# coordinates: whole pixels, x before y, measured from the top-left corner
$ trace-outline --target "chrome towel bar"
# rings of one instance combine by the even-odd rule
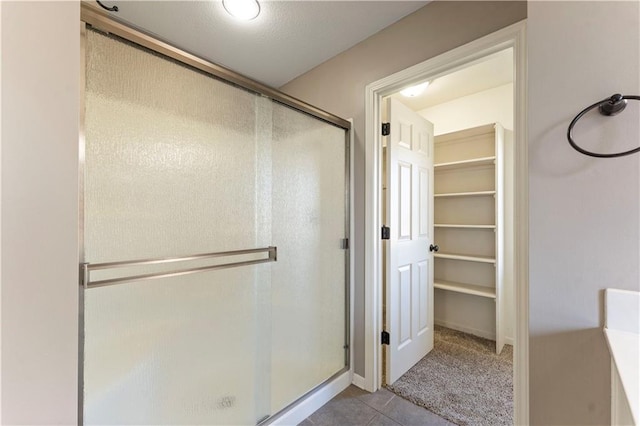
[[[171,257],[125,261],[92,264],[86,263],[80,265],[80,285],[86,289],[101,287],[137,281],[178,276],[214,270],[238,267],[277,261],[277,247],[269,246],[271,247],[221,252],[200,254],[181,257]],[[205,266],[181,269],[177,269],[172,271],[167,271],[114,278],[95,281],[91,281],[90,275],[92,271],[112,269],[135,266],[139,266],[157,264],[166,264],[174,262],[181,262],[213,258],[247,255],[257,253],[268,253],[267,257],[260,259],[256,259]]]

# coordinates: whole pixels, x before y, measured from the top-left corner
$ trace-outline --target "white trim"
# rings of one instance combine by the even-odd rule
[[[434,319],[434,324],[440,326],[450,329],[470,334],[487,339],[492,340],[496,340],[496,333],[471,327],[464,326],[453,322]]]
[[[381,251],[381,242],[378,236],[381,224],[381,210],[379,189],[382,177],[378,165],[381,159],[380,140],[377,133],[381,125],[380,112],[382,96],[378,92],[385,86],[378,82],[368,84],[365,90],[365,233],[364,237],[365,245],[365,339],[365,391],[374,392],[380,388],[378,360],[382,358],[381,354],[380,335],[382,328],[382,318],[378,309],[381,304],[381,292],[377,285],[382,277],[382,267],[379,255]]]
[[[352,384],[357,387],[361,389],[364,389],[366,385],[366,381],[365,381],[364,377],[354,373],[353,376]]]
[[[2,190],[1,192],[2,184],[2,178],[1,180],[2,173],[1,162],[2,130],[2,102],[0,102],[0,224],[2,223]],[[2,318],[2,288],[1,277],[0,280],[0,318]],[[2,364],[2,332],[0,326],[0,367]],[[0,423],[2,418],[2,387],[0,384]],[[0,246],[0,278],[2,275],[2,256],[1,243]],[[2,16],[2,2],[0,2],[0,26],[1,28]],[[1,53],[2,39],[2,31],[0,31],[0,57],[2,57]],[[2,229],[0,225],[0,242],[2,240]],[[2,72],[0,66],[0,82],[2,81]],[[2,85],[0,84],[0,99],[2,99],[1,94],[2,90],[1,89]]]
[[[434,319],[433,323],[442,327],[450,328],[452,330],[462,331],[463,333],[472,334],[475,336],[482,337],[483,339],[496,340],[496,333],[493,333],[486,330],[480,330],[479,328],[467,327],[463,325],[457,324],[455,322],[447,321],[443,321],[438,319]]]
[[[381,244],[378,237],[381,221],[379,193],[381,174],[379,169],[381,150],[380,121],[380,108],[382,97],[392,94],[407,85],[453,72],[488,55],[510,47],[514,48],[515,81],[514,90],[515,158],[515,214],[517,218],[515,230],[515,274],[517,285],[515,291],[517,316],[516,321],[514,353],[514,419],[516,425],[525,425],[529,423],[528,325],[529,319],[528,292],[528,181],[526,103],[526,22],[521,21],[484,37],[367,85],[365,92],[365,282],[370,284],[365,287],[365,390],[373,392],[380,388],[381,380],[380,368],[381,350],[379,338],[382,327],[381,302],[381,264],[380,260]]]
[[[440,326],[470,334],[487,339],[492,340],[496,340],[496,333],[488,332],[485,330],[478,329],[461,325],[448,321],[434,319],[434,324]],[[505,344],[513,346],[515,340],[511,337],[505,336],[504,339]]]
[[[320,408],[345,389],[351,384],[350,376],[352,371],[347,371],[332,381],[323,386],[319,389],[294,406],[285,413],[274,420],[268,425],[280,425],[285,426],[296,425],[300,423]]]
[[[514,350],[514,424],[519,425],[529,425],[529,419],[529,180],[528,157],[527,86],[527,62],[526,23],[521,21],[519,30],[513,34],[514,57],[516,82],[514,86],[515,96],[514,104],[515,108],[514,115],[514,193],[514,212],[516,220],[514,220],[514,248],[515,252],[514,279],[520,285],[515,285],[515,304],[516,320]]]

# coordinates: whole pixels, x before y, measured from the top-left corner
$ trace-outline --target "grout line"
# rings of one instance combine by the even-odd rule
[[[360,398],[360,396],[356,396],[357,399],[361,402],[377,411],[382,414],[377,408],[370,404]],[[387,391],[392,394],[391,398],[384,404],[383,403],[382,407],[386,407],[389,403],[396,395],[387,389]],[[387,388],[380,388],[382,389],[386,389]]]
[[[382,406],[385,407],[396,397],[395,393],[393,393],[390,391],[388,392],[392,393],[392,397]]]
[[[399,422],[388,416],[384,413],[381,412],[377,410],[375,410],[377,413],[386,418],[397,424],[402,426],[402,423]],[[373,416],[375,417],[366,425],[369,426],[377,416]]]
[[[378,417],[377,414],[374,414],[372,418],[367,422],[365,426],[367,426],[371,425],[374,420]],[[375,412],[378,413],[377,410],[374,409]]]

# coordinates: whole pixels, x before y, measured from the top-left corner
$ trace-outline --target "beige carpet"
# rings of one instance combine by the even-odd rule
[[[425,408],[458,425],[513,425],[513,385],[512,381],[513,361],[512,346],[506,345],[500,355],[495,354],[495,342],[446,328],[436,326],[434,336],[434,349],[392,385],[388,387],[394,393]]]

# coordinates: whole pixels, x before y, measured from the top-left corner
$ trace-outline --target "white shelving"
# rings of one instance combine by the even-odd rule
[[[434,191],[435,211],[435,243],[440,246],[440,252],[434,253],[435,263],[435,274],[434,287],[443,291],[459,293],[495,300],[496,338],[496,352],[501,353],[505,338],[503,289],[502,276],[504,243],[503,238],[503,218],[504,214],[503,187],[504,162],[503,157],[503,128],[498,124],[491,124],[435,137]]]
[[[494,299],[496,298],[495,288],[481,286],[477,285],[454,282],[441,280],[436,280],[434,283],[434,288],[444,290],[466,294],[489,298]]]
[[[439,197],[463,197],[486,196],[491,196],[495,195],[496,191],[494,190],[490,190],[492,191],[483,191],[465,192],[443,193],[438,193],[434,194],[434,197],[438,198]]]
[[[434,224],[435,229],[436,228],[455,228],[476,229],[495,229],[495,225],[488,225],[466,224]]]
[[[472,262],[486,263],[490,263],[494,264],[496,263],[496,259],[492,257],[488,256],[481,256],[469,255],[446,253],[439,253],[434,254],[434,258],[438,258],[456,260]]]
[[[434,164],[434,171],[457,169],[467,167],[487,165],[491,165],[495,163],[496,157],[494,156],[489,156],[491,157],[474,158],[466,160],[455,161],[444,163]]]

